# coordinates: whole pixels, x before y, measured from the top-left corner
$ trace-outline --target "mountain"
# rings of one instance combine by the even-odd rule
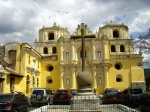
[[[150,75],[150,68],[146,69],[144,69],[144,75],[146,76]]]

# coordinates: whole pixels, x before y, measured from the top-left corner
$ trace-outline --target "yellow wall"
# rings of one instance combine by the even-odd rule
[[[59,84],[60,80],[59,76],[60,77],[59,69],[56,62],[48,61],[47,62],[43,62],[41,66],[41,72],[40,81],[41,79],[40,83],[41,81],[40,86],[41,87],[49,88],[53,90],[57,90],[59,88],[60,82]],[[53,81],[53,83],[47,83],[47,78],[50,77],[51,77]],[[53,69],[53,71],[48,71],[48,66],[53,66],[54,71]]]

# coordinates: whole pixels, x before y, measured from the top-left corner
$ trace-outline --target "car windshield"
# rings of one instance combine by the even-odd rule
[[[77,94],[77,90],[72,90],[74,91],[70,91],[73,95]]]
[[[32,94],[40,94],[44,95],[44,91],[42,90],[34,90]]]
[[[50,95],[53,95],[54,94],[53,91],[49,90],[46,90],[46,93]]]
[[[111,95],[117,94],[121,92],[118,90],[108,90],[108,94]]]
[[[141,94],[142,93],[142,89],[130,89],[131,94]]]
[[[57,91],[56,93],[57,95],[62,94],[67,94],[67,91]]]
[[[143,93],[150,93],[150,91],[146,90],[143,90]]]
[[[12,101],[14,99],[14,95],[0,95],[0,101]]]

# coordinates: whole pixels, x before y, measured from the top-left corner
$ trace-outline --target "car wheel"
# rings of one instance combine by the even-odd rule
[[[144,110],[144,108],[142,107],[142,105],[139,106],[139,110],[140,112],[147,112],[146,110]],[[148,111],[149,112],[149,111]]]
[[[102,104],[105,104],[105,102],[106,101],[102,100]]]
[[[36,97],[37,100],[40,101],[43,99],[43,95],[41,94],[37,94]]]
[[[53,100],[51,98],[50,100],[50,105],[54,104],[53,103]]]
[[[50,103],[49,98],[46,103],[46,105],[50,105]]]

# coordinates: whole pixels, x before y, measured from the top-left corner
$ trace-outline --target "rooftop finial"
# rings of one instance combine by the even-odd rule
[[[113,24],[113,21],[111,19],[110,24]]]
[[[55,21],[53,26],[56,26],[56,22]]]

